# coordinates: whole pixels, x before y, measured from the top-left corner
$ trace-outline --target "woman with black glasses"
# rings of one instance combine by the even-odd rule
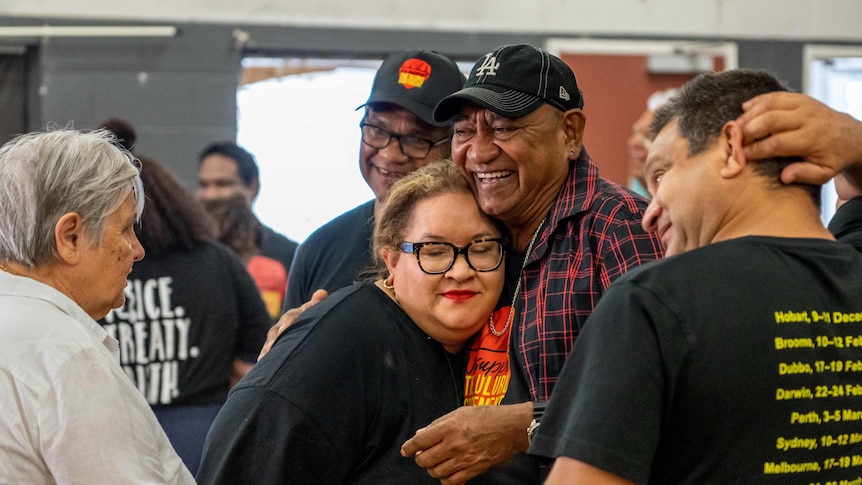
[[[210,431],[197,480],[201,483],[438,483],[412,460],[401,456],[400,447],[416,430],[463,403],[466,343],[483,325],[488,325],[504,284],[503,261],[506,241],[499,225],[481,212],[466,181],[450,161],[432,164],[405,177],[393,186],[377,219],[373,248],[381,263],[374,280],[339,290],[302,314],[247,376],[233,390]]]

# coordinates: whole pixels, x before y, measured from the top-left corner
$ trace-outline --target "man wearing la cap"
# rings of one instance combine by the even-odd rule
[[[463,407],[435,421],[402,446],[402,455],[415,457],[416,462],[444,484],[461,483],[502,464],[480,478],[493,483],[538,483],[539,466],[526,455],[531,431],[535,430],[560,370],[592,308],[613,280],[640,263],[662,257],[661,242],[640,227],[647,201],[600,177],[582,142],[584,126],[583,99],[573,72],[561,59],[530,45],[501,46],[477,60],[463,89],[441,100],[434,112],[436,121],[453,120],[452,157],[470,182],[482,210],[502,220],[511,232],[513,258],[506,263],[517,286],[509,295],[513,318],[492,319],[479,347],[509,348],[496,367],[484,362],[483,369],[511,369],[507,386],[495,383],[490,387],[505,394],[501,406]]]
[[[393,183],[407,173],[450,155],[450,130],[447,122],[438,122],[433,119],[433,109],[440,100],[461,88],[465,79],[455,63],[437,52],[425,50],[407,50],[393,53],[383,62],[376,74],[369,99],[361,107],[366,110],[361,125],[362,132],[359,155],[359,163],[362,176],[375,194],[375,198],[337,217],[312,233],[297,250],[291,269],[284,305],[285,310],[298,307],[310,300],[315,290],[324,289],[331,292],[354,282],[362,271],[371,265],[372,259],[369,247],[373,229],[375,211]]]

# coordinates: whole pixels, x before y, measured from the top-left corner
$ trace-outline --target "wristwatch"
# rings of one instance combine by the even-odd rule
[[[535,419],[533,419],[527,429],[528,443],[530,445],[532,445],[533,440],[536,430],[540,427],[540,422]]]
[[[530,424],[527,429],[528,440],[528,444],[531,445],[536,431],[538,428],[547,406],[547,401],[543,401],[539,402],[533,402],[533,418]]]

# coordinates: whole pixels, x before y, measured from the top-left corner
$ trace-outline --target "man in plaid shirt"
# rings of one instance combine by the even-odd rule
[[[459,484],[504,463],[478,479],[494,483],[539,483],[538,464],[525,454],[556,380],[584,322],[607,287],[627,270],[662,256],[660,239],[645,232],[640,223],[648,201],[601,177],[582,144],[584,125],[583,98],[571,69],[560,59],[530,45],[501,46],[476,61],[464,88],[441,101],[434,113],[436,121],[453,120],[453,159],[471,182],[482,210],[506,223],[512,242],[506,268],[518,283],[514,291],[503,297],[504,310],[496,312],[472,352],[479,352],[495,345],[503,365],[491,366],[483,359],[484,369],[505,369],[508,386],[486,386],[504,394],[501,406],[465,406],[437,420],[404,444],[401,454],[411,456],[444,484]],[[481,382],[482,376],[471,376],[469,363],[467,381]]]

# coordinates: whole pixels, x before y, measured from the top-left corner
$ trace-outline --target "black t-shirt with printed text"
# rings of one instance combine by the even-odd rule
[[[862,474],[862,262],[859,250],[847,244],[816,239],[749,237],[717,243],[632,270],[614,284],[598,304],[565,367],[530,452],[551,458],[561,455],[582,461],[640,483],[854,483]]]
[[[120,364],[151,405],[194,405],[223,403],[227,395],[232,362],[236,357],[254,363],[265,339],[271,321],[256,286],[240,260],[226,247],[218,243],[201,243],[194,250],[147,256],[134,264],[125,291],[125,302],[122,307],[111,311],[100,323],[119,342]]]

